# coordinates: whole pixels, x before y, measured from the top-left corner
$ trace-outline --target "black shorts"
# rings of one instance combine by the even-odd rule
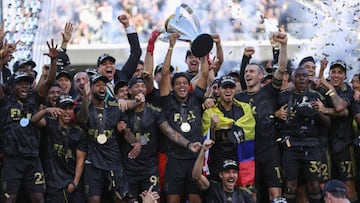
[[[288,181],[298,180],[299,174],[303,175],[305,181],[320,181],[321,173],[320,169],[321,161],[321,156],[319,147],[284,147],[283,154],[283,167],[285,176],[285,180]]]
[[[335,154],[331,154],[332,162],[332,169],[333,178],[336,178],[340,180],[345,181],[355,180],[356,178],[356,166],[355,157],[354,146],[350,145],[350,146],[340,152]]]
[[[116,196],[120,197],[121,199],[125,198],[128,194],[128,184],[124,177],[122,169],[116,170],[107,170],[99,169],[95,167],[91,164],[85,164],[84,173],[84,189],[86,197],[100,196],[106,192],[110,188],[114,192]]]
[[[166,165],[164,181],[164,188],[165,192],[167,195],[176,194],[200,194],[201,192],[197,185],[197,183],[193,180],[192,175],[192,171],[195,161],[195,159],[177,159],[170,156],[168,156],[167,165]]]
[[[320,168],[321,172],[321,178],[320,183],[325,183],[330,180],[332,176],[331,175],[331,159],[330,154],[328,149],[321,149],[321,164]]]
[[[153,185],[152,191],[157,191],[158,193],[160,189],[159,174],[157,168],[155,168],[155,170],[150,171],[146,173],[142,172],[138,174],[129,174],[125,172],[125,176],[127,180],[129,187],[129,197],[132,198],[139,198],[139,196],[143,191],[148,190],[151,185]]]
[[[266,187],[266,188],[275,187],[282,187],[283,185],[283,180],[281,162],[281,156],[280,147],[277,145],[273,145],[267,150],[262,153],[258,154],[256,154],[255,159],[255,171],[256,185],[262,185]]]
[[[86,203],[86,198],[83,189],[83,185],[82,187],[79,183],[79,188],[75,189],[72,193],[68,192],[67,188],[60,189],[50,188],[46,188],[45,198],[45,202],[58,203],[62,203],[66,202],[71,203]]]
[[[3,192],[9,195],[13,195],[17,194],[18,190],[23,186],[27,193],[45,193],[45,179],[40,160],[38,157],[11,157],[5,156],[3,161],[2,178],[2,188]]]

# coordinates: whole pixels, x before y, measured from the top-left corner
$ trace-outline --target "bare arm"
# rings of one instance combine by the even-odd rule
[[[181,146],[185,148],[187,148],[193,152],[197,152],[199,151],[201,147],[201,143],[199,142],[192,143],[181,135],[181,134],[176,131],[171,127],[167,121],[165,121],[160,124],[160,129],[172,142],[176,143]]]
[[[82,176],[84,170],[85,162],[86,152],[82,151],[78,149],[77,148],[76,155],[76,160],[75,175],[73,181],[73,182],[68,185],[68,191],[73,192],[75,188],[75,185],[78,185]]]
[[[273,40],[279,43],[280,43],[280,49],[279,62],[278,64],[279,68],[275,71],[274,76],[275,79],[281,81],[282,81],[285,70],[286,72],[287,64],[287,36],[285,33],[281,33],[279,32],[277,33],[276,33],[272,36]],[[278,86],[276,85],[275,88],[280,89],[282,85]]]
[[[144,74],[145,72],[148,76],[148,78],[146,82],[147,90],[148,92],[146,93],[150,93],[153,91],[154,87],[154,79],[153,75],[154,63],[153,53],[155,46],[155,42],[160,33],[160,31],[158,30],[154,30],[151,34],[150,38],[149,38],[147,47],[147,51],[145,55],[144,66]]]
[[[198,88],[206,89],[207,84],[207,80],[209,72],[209,64],[205,56],[201,58],[201,74],[196,86],[200,87]]]
[[[51,43],[51,47],[48,41],[47,44],[49,49],[49,53],[44,53],[44,55],[47,55],[51,60],[49,73],[45,81],[42,82],[38,87],[38,92],[40,96],[45,97],[46,97],[47,94],[51,84],[56,78],[56,73],[57,69],[56,65],[58,56],[57,45],[54,46],[54,41],[52,38]]]
[[[213,61],[214,66],[213,71],[214,69],[214,75],[217,75],[218,71],[219,71],[222,64],[224,60],[223,51],[221,44],[221,42],[220,35],[216,34],[215,34],[213,35],[212,36],[214,41],[216,45],[216,58],[214,62]]]
[[[71,40],[73,28],[73,24],[71,22],[67,22],[65,25],[64,30],[65,31],[61,33],[63,40],[62,38],[62,43],[60,48],[65,52],[67,48],[67,46],[70,40]]]
[[[203,171],[202,171],[205,154],[205,152],[213,146],[214,142],[214,141],[209,139],[204,141],[203,146],[194,164],[192,172],[192,176],[193,178],[196,182],[201,190],[205,190],[209,188],[210,187],[210,183],[208,179],[203,175]]]
[[[89,98],[91,93],[90,84],[85,84],[84,89],[80,89],[81,96],[82,98],[82,102],[80,107],[80,111],[78,112],[76,116],[76,120],[81,123],[87,123],[89,115]]]
[[[161,71],[162,77],[162,81],[160,87],[159,86],[161,96],[166,96],[170,94],[171,88],[171,72],[170,70],[171,60],[173,48],[175,46],[176,40],[181,35],[178,33],[173,33],[170,37],[169,47],[166,54],[163,67]]]

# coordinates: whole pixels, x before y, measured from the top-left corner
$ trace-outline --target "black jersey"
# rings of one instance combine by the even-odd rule
[[[117,125],[119,121],[125,121],[127,124],[127,118],[125,114],[121,112],[117,106],[106,106],[102,109],[95,108],[93,105],[90,105],[89,110],[89,119],[87,125],[88,151],[86,160],[90,162],[97,168],[105,170],[116,170],[123,166],[122,165],[120,155],[120,149],[117,141],[117,137],[119,134],[117,130]],[[105,134],[106,138],[106,142],[102,144],[98,142],[98,138],[99,134]]]
[[[44,166],[43,166],[45,174],[46,180],[47,185],[52,188],[61,189],[67,186],[71,182],[72,182],[75,175],[76,161],[76,151],[79,150],[86,152],[87,150],[87,141],[85,132],[78,126],[72,124],[66,129],[61,127],[57,119],[53,117],[46,116],[46,125],[43,130],[44,134],[43,134],[45,142],[44,161],[43,159]]]
[[[183,135],[187,139],[191,142],[202,142],[202,112],[203,114],[202,106],[205,90],[197,87],[193,93],[189,93],[188,98],[185,104],[180,103],[175,97],[175,96],[171,94],[162,98],[163,106],[163,110],[165,114],[167,120],[172,128]],[[180,146],[175,143],[171,142],[169,151],[167,155],[180,159],[196,159],[197,154],[192,152],[188,149],[184,147]],[[181,130],[181,126],[183,123],[187,123],[191,126],[188,132],[184,132]]]
[[[38,157],[39,155],[40,132],[39,129],[32,125],[30,121],[31,117],[38,109],[40,102],[40,97],[36,92],[32,92],[26,100],[22,102],[18,100],[12,95],[5,96],[0,102],[0,149],[4,154],[9,156],[34,157]]]
[[[280,91],[274,88],[272,84],[270,83],[263,87],[256,93],[250,93],[245,91],[235,95],[235,99],[244,102],[248,103],[252,106],[253,114],[255,118],[256,122],[255,131],[255,153],[257,154],[265,151],[272,145],[276,145],[277,133],[278,129],[276,125],[275,112],[278,106],[277,101],[278,96]]]
[[[354,132],[352,128],[352,117],[349,112],[349,115],[345,117],[337,117],[331,116],[331,122],[332,124],[330,128],[329,140],[330,152],[332,153],[336,153],[341,151],[347,147],[353,142],[354,134]],[[348,104],[347,108],[350,113],[351,111],[351,105],[353,102],[353,91],[351,87],[346,83],[343,83],[340,87],[336,88],[336,91],[339,96],[340,97],[348,102]],[[330,101],[330,107],[334,107],[330,99]]]
[[[166,121],[164,116],[161,112],[159,108],[155,108],[147,103],[144,110],[140,112],[129,111],[127,114],[129,121],[128,125],[136,137],[141,143],[142,145],[140,153],[135,159],[130,159],[126,156],[133,148],[130,144],[126,143],[122,144],[122,151],[124,159],[124,169],[129,173],[134,173],[134,175],[138,174],[143,171],[147,171],[156,168],[158,163],[157,152],[160,132],[159,125],[165,121]]]
[[[246,191],[239,188],[235,188],[233,192],[229,193],[224,191],[221,184],[217,182],[210,181],[210,187],[206,190],[205,195],[206,203],[235,203],[233,202],[240,203],[253,203],[254,201],[252,197],[249,192]]]
[[[233,142],[228,138],[227,134],[230,129],[226,129],[222,130],[219,130],[215,131],[214,139],[215,143],[210,150],[210,154],[209,165],[210,169],[215,167],[216,169],[217,167],[216,173],[222,166],[223,159],[224,160],[229,159],[234,160],[238,162],[237,152],[238,150],[238,144]],[[218,107],[220,111],[224,114],[224,117],[230,118],[236,121],[237,120],[243,116],[244,116],[244,112],[242,108],[235,104],[233,104],[231,110],[227,111],[220,105]]]
[[[292,141],[291,144],[293,146],[318,146],[319,128],[320,126],[318,112],[311,106],[311,102],[317,101],[318,99],[324,102],[325,98],[318,92],[312,89],[308,89],[301,94],[294,93],[293,91],[285,91],[280,94],[279,99],[279,107],[280,107],[286,104],[289,112],[288,119],[286,122],[281,122],[281,126],[280,131],[281,135],[286,136],[290,136]]]

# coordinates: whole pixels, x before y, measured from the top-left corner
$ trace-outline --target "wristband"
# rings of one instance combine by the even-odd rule
[[[186,147],[188,150],[191,143],[190,141],[189,141],[186,146]]]
[[[77,184],[73,181],[68,184],[72,184],[73,185],[75,189],[79,188],[79,185]]]

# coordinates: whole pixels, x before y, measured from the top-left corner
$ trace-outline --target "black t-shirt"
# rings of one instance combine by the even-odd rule
[[[71,124],[68,129],[63,128],[59,125],[59,121],[53,117],[46,116],[46,125],[43,130],[44,130],[45,134],[43,135],[45,140],[46,146],[43,163],[44,163],[44,169],[46,181],[48,187],[60,189],[66,187],[73,179],[75,175],[76,161],[76,152],[78,149],[85,152],[87,151],[87,141],[85,132],[78,126]]]
[[[117,106],[106,106],[102,109],[96,108],[91,104],[89,108],[89,119],[87,124],[87,128],[88,142],[89,147],[86,160],[89,161],[97,168],[105,170],[116,170],[122,168],[122,164],[120,156],[120,149],[117,141],[117,137],[119,134],[117,130],[117,125],[119,121],[125,121],[127,124],[127,118],[125,114],[121,112]],[[107,139],[105,143],[101,144],[97,141],[97,137],[101,134],[101,130],[106,135]],[[104,124],[100,124],[102,123],[99,118],[103,118]]]
[[[146,100],[147,102],[155,107],[163,108],[161,106],[161,98],[159,89],[155,88],[154,88],[152,92],[146,95]],[[169,142],[170,142],[169,138],[160,131],[159,138],[159,140],[158,151],[162,153],[166,153],[168,149],[167,150],[167,146],[169,146]]]
[[[350,112],[349,115],[345,117],[335,117],[331,116],[331,124],[329,138],[330,152],[333,153],[339,152],[346,148],[347,147],[353,142],[354,136],[354,132],[352,128],[352,120],[353,118]],[[351,105],[353,102],[353,95],[354,91],[352,89],[347,83],[343,83],[340,87],[336,88],[336,91],[339,96],[340,97],[348,102],[348,106],[347,107],[348,111],[351,112]],[[333,107],[333,103],[330,99],[330,107]]]
[[[277,101],[278,96],[280,91],[274,88],[272,84],[270,83],[263,87],[256,93],[242,92],[234,96],[236,100],[248,103],[252,106],[253,113],[256,121],[255,132],[255,153],[257,154],[266,151],[269,147],[269,146],[277,144],[276,142],[277,136],[278,127],[276,125],[275,112],[278,106]]]
[[[122,151],[124,159],[124,169],[129,173],[136,175],[143,171],[148,171],[153,169],[157,171],[157,165],[158,161],[157,156],[158,143],[160,134],[159,125],[165,121],[165,118],[160,109],[147,104],[144,109],[144,110],[140,112],[128,111],[127,115],[129,119],[129,126],[131,131],[142,144],[141,150],[139,155],[134,159],[128,159],[127,154],[134,148],[129,144],[124,142],[121,146]]]
[[[172,128],[183,135],[187,139],[191,142],[202,142],[202,115],[203,111],[202,106],[205,90],[197,87],[193,93],[189,93],[187,103],[183,104],[178,101],[173,94],[169,94],[169,95],[162,98],[163,111],[164,111],[167,120]],[[168,155],[180,159],[196,159],[197,154],[188,149],[171,142],[169,152],[168,150]],[[190,132],[184,132],[180,129],[183,122],[187,122],[191,127]]]
[[[30,121],[33,114],[37,112],[40,104],[41,98],[36,91],[32,91],[26,100],[22,102],[16,99],[13,95],[9,95],[0,100],[0,144],[1,148],[0,149],[4,154],[9,156],[34,157],[38,157],[39,155],[40,132]],[[20,121],[23,119],[28,121],[28,125],[21,127]]]
[[[212,174],[216,174],[217,175],[220,170],[222,166],[223,160],[229,159],[234,160],[238,162],[237,151],[238,144],[232,142],[228,139],[227,135],[227,131],[229,131],[229,129],[225,130],[219,130],[215,132],[215,143],[210,150],[210,157],[211,157],[208,162],[209,164],[209,168],[211,169],[210,173]],[[220,111],[224,114],[224,117],[231,118],[235,120],[236,121],[237,120],[244,115],[244,112],[242,108],[234,104],[233,104],[231,110],[227,111],[220,105],[218,107]]]
[[[206,190],[205,195],[206,203],[253,203],[254,201],[251,195],[251,194],[246,191],[239,188],[235,188],[233,192],[229,193],[224,191],[221,184],[217,182],[210,181],[210,187]]]
[[[297,146],[315,146],[319,145],[318,139],[319,133],[319,127],[322,126],[319,120],[319,113],[311,106],[311,102],[317,101],[318,99],[323,102],[325,99],[320,93],[312,89],[308,89],[301,94],[294,93],[293,91],[285,91],[280,94],[279,99],[279,108],[287,103],[291,115],[295,114],[286,122],[281,121],[281,127],[280,131],[281,135],[286,135],[290,136],[292,141],[290,145]]]

